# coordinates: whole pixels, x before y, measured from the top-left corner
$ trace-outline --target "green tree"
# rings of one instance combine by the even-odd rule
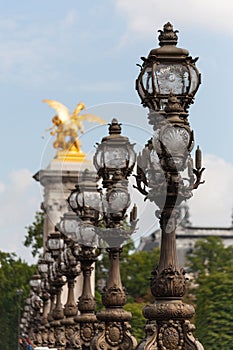
[[[132,319],[130,320],[131,330],[131,334],[136,338],[138,342],[142,340],[145,336],[145,332],[144,329],[146,321],[142,313],[142,310],[146,303],[142,303],[132,302],[131,303],[127,303],[124,307],[124,309],[132,313]]]
[[[33,257],[40,255],[40,250],[43,246],[43,234],[44,216],[44,212],[42,211],[38,211],[37,213],[36,211],[34,222],[30,225],[26,227],[27,231],[27,235],[25,236],[24,245],[24,246],[29,247],[31,247],[31,252]]]
[[[196,335],[202,343],[206,350],[228,350],[233,349],[232,340],[233,306],[233,247],[224,247],[222,240],[218,237],[209,237],[196,243],[193,255],[189,257],[190,263],[190,269],[196,277],[195,281],[196,286],[192,291],[196,300],[196,319],[195,323],[197,328]]]
[[[17,348],[18,326],[18,315],[19,307],[23,310],[24,300],[28,296],[29,290],[29,281],[31,277],[35,270],[35,266],[30,266],[25,262],[24,262],[13,253],[7,253],[0,251],[0,289],[1,293],[0,304],[0,350],[11,350]],[[22,289],[23,292],[22,297],[22,302],[19,306],[19,296],[17,294],[17,290]]]
[[[194,250],[192,254],[188,256],[190,271],[194,273],[199,279],[202,277],[217,271],[222,271],[233,263],[233,246],[225,247],[220,237],[212,236],[207,238],[199,240],[196,242]]]
[[[121,266],[121,275],[123,284],[126,289],[130,299],[133,299],[133,301],[141,302],[146,301],[152,301],[152,297],[150,291],[150,283],[151,273],[154,267],[157,266],[159,257],[159,249],[148,251],[140,251],[130,254],[122,261]]]

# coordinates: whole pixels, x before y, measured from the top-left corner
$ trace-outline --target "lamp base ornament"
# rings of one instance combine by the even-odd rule
[[[146,335],[145,339],[140,342],[137,347],[137,350],[204,350],[203,346],[200,343],[193,335],[193,331],[195,330],[195,326],[190,323],[190,319],[194,316],[195,312],[193,305],[183,303],[181,300],[170,298],[166,298],[160,299],[158,297],[154,304],[145,306],[143,310],[143,315],[148,321],[145,327]]]
[[[104,310],[98,313],[97,317],[99,321],[98,328],[98,332],[91,343],[91,350],[101,350],[105,349],[118,350],[131,350],[135,349],[137,343],[135,338],[131,335],[130,330],[131,327],[128,321],[132,318],[131,313],[127,312],[122,309],[118,309],[114,310]]]

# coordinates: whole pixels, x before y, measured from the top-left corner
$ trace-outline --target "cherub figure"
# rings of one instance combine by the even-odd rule
[[[56,110],[57,115],[53,117],[52,121],[54,125],[50,128],[45,131],[51,130],[50,134],[54,136],[56,135],[56,139],[53,144],[54,148],[63,150],[67,150],[74,146],[79,153],[81,145],[79,138],[79,132],[84,134],[84,129],[82,121],[86,120],[90,122],[94,122],[102,124],[105,124],[105,121],[101,118],[92,114],[87,114],[79,115],[80,111],[85,108],[85,104],[81,102],[77,104],[75,109],[71,115],[69,110],[66,106],[61,103],[57,101],[45,99],[43,102],[47,103],[50,107]]]

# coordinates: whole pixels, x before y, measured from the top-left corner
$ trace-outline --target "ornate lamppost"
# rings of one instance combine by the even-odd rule
[[[97,328],[97,319],[95,313],[96,306],[95,299],[92,293],[91,286],[91,275],[94,268],[93,265],[96,261],[100,251],[95,249],[100,245],[95,229],[99,219],[100,205],[100,191],[97,190],[96,175],[87,169],[81,174],[75,189],[71,193],[68,199],[68,202],[74,214],[68,212],[62,223],[63,233],[79,245],[79,249],[74,250],[73,252],[77,257],[81,264],[81,269],[83,277],[83,282],[82,293],[78,301],[78,310],[80,313],[74,318],[75,324],[67,333],[68,338],[72,349],[90,348],[90,343],[96,332]]]
[[[50,266],[49,271],[50,275],[49,279],[51,284],[55,291],[56,303],[54,309],[52,305],[52,315],[49,315],[48,320],[49,318],[50,323],[48,340],[50,345],[55,346],[59,349],[64,348],[65,344],[65,332],[64,327],[61,322],[64,317],[64,312],[63,307],[61,301],[62,287],[67,282],[61,270],[61,253],[64,247],[64,241],[62,237],[60,232],[57,231],[49,234],[47,242],[47,249],[51,252],[54,262]]]
[[[136,345],[136,341],[129,331],[130,327],[128,322],[131,318],[131,313],[123,310],[126,300],[126,292],[121,282],[120,269],[120,254],[122,250],[121,244],[130,237],[135,228],[136,218],[136,207],[131,214],[132,222],[130,226],[126,224],[126,212],[130,204],[130,197],[128,191],[128,177],[131,173],[135,164],[136,156],[133,147],[128,138],[121,135],[121,127],[117,120],[113,119],[109,127],[109,136],[103,138],[101,143],[97,146],[97,150],[94,159],[94,164],[97,170],[99,178],[102,179],[103,190],[102,211],[102,227],[97,228],[98,235],[107,244],[109,256],[110,266],[108,280],[102,296],[102,302],[106,309],[97,313],[97,318],[99,322],[99,327],[98,332],[91,342],[91,349],[96,350],[101,348],[112,349],[134,349]]]
[[[53,276],[52,269],[54,261],[54,257],[53,259],[52,254],[48,249],[44,252],[44,262],[47,264],[48,268],[46,279],[46,282],[44,286],[47,291],[48,291],[49,295],[49,309],[47,314],[44,319],[45,323],[45,327],[44,331],[42,331],[43,346],[54,346],[55,344],[54,329],[51,324],[51,323],[54,319],[53,318],[53,312],[55,308],[56,296],[56,288],[54,284],[53,286]],[[42,324],[43,322],[43,316],[42,318]]]
[[[31,294],[30,301],[33,312],[32,314],[31,323],[30,327],[32,331],[32,339],[37,346],[41,345],[41,336],[39,327],[40,325],[41,315],[42,305],[42,301],[40,297],[41,279],[40,275],[38,274],[34,274],[31,279],[29,283],[31,288]]]
[[[50,302],[50,298],[49,271],[49,263],[44,259],[46,258],[40,258],[38,262],[38,270],[41,276],[41,299],[43,303],[43,307],[42,314],[40,321],[40,325],[39,328],[41,336],[41,345],[43,346],[47,346],[48,344],[48,326],[47,328],[48,322],[49,307]]]
[[[136,82],[136,88],[142,101],[143,106],[149,108],[149,123],[153,125],[154,135],[139,155],[137,161],[137,173],[136,178],[138,190],[159,207],[156,213],[160,220],[161,232],[161,251],[158,265],[152,273],[151,284],[151,291],[155,298],[155,303],[144,308],[143,313],[148,321],[146,327],[146,338],[138,345],[138,349],[152,349],[163,350],[167,349],[194,350],[200,350],[204,348],[194,337],[192,332],[195,328],[190,322],[195,312],[193,306],[182,302],[182,298],[185,293],[186,282],[185,271],[179,267],[176,250],[176,236],[175,232],[179,213],[179,205],[192,196],[192,190],[200,184],[203,170],[201,166],[201,152],[199,147],[196,152],[196,169],[193,169],[193,163],[190,153],[193,147],[194,138],[188,122],[188,109],[200,84],[200,75],[195,65],[196,59],[191,58],[187,50],[176,47],[177,41],[177,33],[168,22],[160,32],[159,39],[160,48],[152,49],[147,58],[142,58],[143,62],[139,76]]]

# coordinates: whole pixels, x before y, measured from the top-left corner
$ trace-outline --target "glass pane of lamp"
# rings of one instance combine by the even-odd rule
[[[48,241],[49,250],[50,248],[53,252],[53,250],[58,250],[63,248],[64,242],[62,239],[58,238],[49,238]]]
[[[69,203],[72,208],[73,209],[77,209],[78,207],[76,200],[77,193],[76,191],[72,193],[68,199]]]
[[[189,93],[193,94],[191,93],[195,92],[199,85],[199,74],[196,69],[192,66],[191,65],[189,66],[191,79],[191,84],[189,92]]]
[[[51,253],[52,252],[46,251],[44,255],[44,260],[45,258],[46,263],[52,263],[54,261],[52,256]]]
[[[73,219],[71,220],[65,220],[64,223],[64,232],[63,232],[66,236],[70,237],[68,236],[75,234],[75,232],[79,230],[79,226],[80,224],[78,220]]]
[[[40,260],[38,264],[38,266],[39,272],[43,273],[47,273],[48,271],[48,266],[45,260]]]
[[[148,68],[143,75],[142,80],[143,78],[143,86],[146,91],[150,93],[154,92],[153,91],[152,76],[152,68]]]
[[[87,246],[95,247],[97,244],[97,236],[95,232],[95,229],[93,225],[86,224],[82,224],[80,227],[80,235],[78,239],[78,243],[81,244],[83,244]]]
[[[162,94],[169,94],[171,93],[176,95],[180,95],[186,93],[189,86],[189,73],[187,67],[181,64],[158,64],[156,66],[154,74],[155,74],[155,81],[156,89],[157,93]]]
[[[95,192],[84,192],[85,204],[85,206],[91,207],[97,209],[98,211],[100,204],[100,195],[97,191]]]
[[[134,165],[136,161],[136,154],[133,148],[130,148],[129,153],[129,164],[128,166],[130,167]]]
[[[127,192],[120,190],[114,190],[116,191],[112,191],[109,196],[108,201],[110,205],[110,210],[114,212],[116,211],[117,212],[126,209],[128,206],[129,200],[129,196]]]
[[[104,162],[106,167],[111,168],[124,168],[126,165],[126,160],[128,157],[128,153],[126,148],[122,147],[116,147],[106,146],[104,154],[105,162]]]
[[[29,283],[29,284],[32,288],[36,288],[40,286],[41,280],[39,275],[34,275],[31,279]]]

